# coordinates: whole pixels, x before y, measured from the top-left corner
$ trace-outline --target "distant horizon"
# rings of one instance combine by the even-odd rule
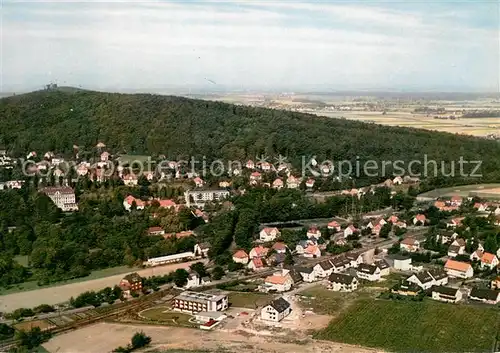
[[[255,91],[327,91],[500,92],[500,44],[498,40],[500,5],[498,1],[459,1],[414,2],[363,0],[344,2],[296,1],[249,2],[198,0],[181,2],[172,0],[138,0],[134,2],[104,2],[96,0],[62,1],[31,0],[27,2],[4,0],[2,4],[1,61],[0,91],[29,92],[53,81],[61,85],[108,91],[184,91]]]

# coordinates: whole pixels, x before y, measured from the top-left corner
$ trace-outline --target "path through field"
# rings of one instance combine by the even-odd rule
[[[5,312],[10,312],[20,307],[31,308],[43,304],[47,304],[52,305],[68,301],[71,297],[75,297],[84,292],[92,290],[96,291],[109,286],[117,285],[126,274],[116,275],[98,279],[90,280],[53,287],[42,288],[36,290],[16,293],[0,296],[0,311]],[[154,275],[163,275],[173,271],[179,268],[188,268],[192,263],[200,261],[205,263],[207,259],[194,261],[144,269],[136,271],[143,277],[150,277]]]

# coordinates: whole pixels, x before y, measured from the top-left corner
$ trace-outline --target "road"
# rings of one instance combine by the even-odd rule
[[[21,307],[30,308],[43,304],[47,304],[52,305],[62,303],[68,301],[71,297],[75,297],[84,292],[92,290],[96,291],[119,284],[120,281],[127,273],[117,275],[58,286],[38,289],[31,291],[21,292],[0,296],[0,311],[5,312],[11,312]],[[154,267],[144,269],[136,271],[141,277],[148,277],[167,274],[180,268],[188,268],[192,263],[199,262],[207,263],[209,259],[201,259],[194,261]]]

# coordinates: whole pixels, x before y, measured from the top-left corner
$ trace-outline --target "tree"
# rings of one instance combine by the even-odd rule
[[[174,273],[173,277],[173,281],[174,283],[177,287],[181,287],[187,284],[187,280],[189,276],[189,273],[184,269],[177,269]]]
[[[392,229],[392,225],[389,221],[389,223],[384,224],[381,229],[379,235],[382,238],[388,238],[391,230]]]
[[[294,260],[292,255],[290,251],[287,251],[285,257],[284,261],[284,265],[292,265],[294,264]]]
[[[212,271],[212,278],[215,280],[220,280],[225,274],[224,269],[220,266],[216,266]]]
[[[206,269],[204,264],[201,262],[196,262],[190,266],[190,269],[196,272],[200,277],[204,277],[208,275],[208,273]]]
[[[495,254],[496,253],[498,249],[498,245],[496,237],[497,236],[491,235],[487,237],[485,241],[484,246],[485,251],[491,253]]]
[[[147,346],[151,341],[151,337],[147,336],[144,332],[140,331],[142,332],[136,332],[133,336],[131,340],[131,344],[133,349],[138,349]]]
[[[44,342],[51,338],[51,332],[44,332],[38,327],[34,327],[29,331],[20,330],[16,335],[16,339],[20,342],[17,344],[19,348],[24,348],[30,350],[39,346]]]

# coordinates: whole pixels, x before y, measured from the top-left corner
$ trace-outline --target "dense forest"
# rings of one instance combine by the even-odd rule
[[[202,155],[209,159],[243,160],[262,155],[271,156],[284,155],[297,167],[301,165],[302,157],[317,156],[317,161],[330,160],[358,160],[396,161],[423,160],[424,155],[439,162],[459,161],[460,157],[470,161],[482,159],[484,163],[481,169],[484,181],[500,181],[500,144],[495,141],[416,129],[382,126],[306,114],[176,97],[144,94],[122,94],[87,91],[62,92],[58,91],[41,91],[0,99],[0,140],[15,156],[25,156],[27,151],[71,153],[74,144],[89,149],[99,141],[104,141],[109,149],[116,152],[144,153],[156,156],[164,153],[170,160]],[[422,170],[415,164],[415,170]]]

